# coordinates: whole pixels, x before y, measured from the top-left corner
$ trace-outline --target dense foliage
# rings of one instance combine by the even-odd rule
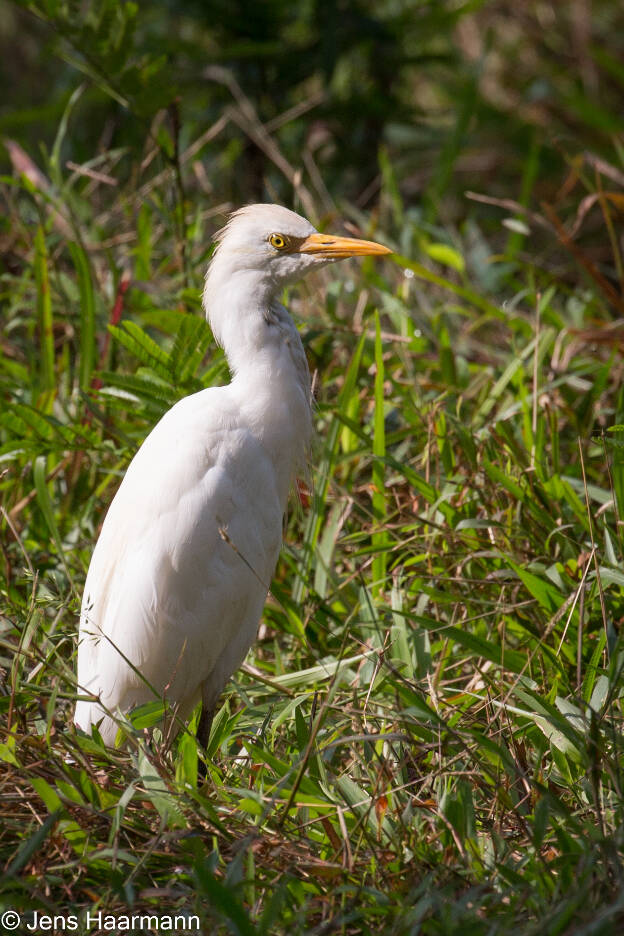
[[[271,933],[505,934],[615,933],[624,921],[623,685],[624,405],[622,352],[624,163],[623,70],[624,16],[620,3],[395,2],[133,3],[36,0],[2,7],[0,81],[10,92],[0,105],[3,175],[0,181],[0,394],[0,675],[1,903],[22,913],[197,913],[206,932]],[[337,265],[289,293],[318,389],[310,492],[294,499],[285,544],[256,645],[223,698],[207,752],[198,751],[191,729],[170,746],[161,734],[146,738],[159,704],[134,712],[127,747],[113,751],[72,729],[76,632],[82,584],[103,515],[135,450],[162,413],[184,394],[228,380],[227,366],[201,314],[200,291],[214,233],[229,208],[250,199],[279,200],[335,231],[341,223],[396,249],[387,262]],[[207,779],[198,781],[198,760],[206,758]]]

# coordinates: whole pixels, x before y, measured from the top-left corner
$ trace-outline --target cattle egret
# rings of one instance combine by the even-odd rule
[[[84,697],[76,706],[75,723],[86,732],[96,723],[106,744],[115,744],[118,716],[159,697],[172,704],[180,721],[186,719],[201,699],[203,706],[198,737],[207,743],[214,706],[229,677],[241,664],[254,639],[281,545],[283,520],[291,483],[304,466],[312,427],[309,371],[297,327],[278,298],[283,287],[331,261],[354,256],[388,254],[391,250],[374,242],[318,233],[306,219],[282,207],[258,203],[236,211],[216,237],[217,246],[206,275],[203,303],[216,340],[223,347],[233,377],[229,385],[202,390],[178,402],[156,425],[134,457],[108,511],[90,563],[82,602],[78,656],[78,687]]]

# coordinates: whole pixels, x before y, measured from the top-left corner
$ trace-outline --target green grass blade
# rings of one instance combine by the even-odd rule
[[[385,468],[384,460],[386,452],[384,397],[384,365],[379,312],[375,312],[375,372],[374,395],[375,404],[374,419],[372,480],[373,486],[372,502],[375,530],[372,535],[372,543],[373,559],[372,563],[373,593],[379,595],[383,592],[386,580],[388,535],[385,527],[386,515]]]
[[[47,485],[46,476],[46,456],[38,456],[35,460],[33,466],[33,472],[37,501],[44,517],[49,531],[55,543],[59,556],[64,567],[70,583],[73,588],[72,576],[66,561],[63,545],[55,519],[54,508]]]
[[[76,272],[80,298],[80,313],[79,317],[80,329],[79,387],[83,392],[87,392],[91,385],[91,379],[96,359],[95,295],[91,270],[89,261],[85,251],[79,244],[73,242],[68,245]]]
[[[55,376],[55,362],[52,309],[48,268],[48,258],[43,228],[38,226],[35,238],[35,274],[37,293],[37,311],[41,359],[40,366],[41,377],[40,382],[43,395],[41,408],[48,412],[51,407],[56,385]]]

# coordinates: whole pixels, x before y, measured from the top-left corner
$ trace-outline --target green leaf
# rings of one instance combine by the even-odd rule
[[[185,826],[186,822],[182,811],[179,805],[179,799],[172,793],[164,779],[160,775],[143,750],[139,750],[137,761],[137,768],[140,774],[146,794],[158,812],[167,828],[180,828]]]
[[[78,243],[69,243],[69,248],[77,275],[80,297],[80,332],[79,385],[82,391],[86,392],[90,389],[92,373],[95,365],[96,355],[95,310],[95,297],[91,270],[88,258],[83,248]]]
[[[41,824],[36,830],[32,836],[22,842],[17,853],[5,872],[8,878],[18,875],[20,872],[41,847],[51,833],[58,821],[60,813],[57,810],[46,816]]]
[[[551,615],[558,611],[565,600],[565,596],[560,593],[550,582],[522,568],[511,560],[507,563],[514,570],[529,592]]]
[[[55,544],[69,581],[73,586],[72,576],[66,561],[63,545],[55,519],[53,504],[48,489],[46,478],[46,456],[38,456],[35,460],[33,466],[33,474],[37,500]]]
[[[51,408],[56,386],[52,309],[48,269],[48,259],[43,228],[38,226],[35,237],[35,269],[37,293],[37,307],[41,362],[41,385],[44,392],[44,399],[42,403],[42,409],[47,412]]]
[[[375,372],[374,395],[375,404],[374,417],[372,481],[373,485],[372,502],[374,525],[371,541],[373,556],[372,570],[373,576],[373,591],[375,595],[381,595],[385,587],[387,560],[386,548],[389,541],[385,525],[386,513],[385,470],[384,459],[386,452],[385,429],[384,370],[383,351],[379,313],[375,311]]]
[[[151,367],[158,375],[169,381],[173,375],[171,370],[169,357],[151,337],[138,325],[131,321],[124,321],[121,326],[108,325],[109,330],[118,342],[138,358],[142,364]]]
[[[465,262],[463,256],[454,248],[448,245],[440,243],[422,243],[421,246],[428,256],[437,262],[443,264],[463,273],[465,270]]]

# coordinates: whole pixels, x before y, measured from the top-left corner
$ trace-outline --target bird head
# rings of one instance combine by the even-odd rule
[[[374,242],[341,236],[321,234],[304,218],[281,206],[266,204],[253,204],[240,209],[231,215],[225,227],[215,235],[217,246],[208,268],[203,296],[206,313],[218,342],[228,349],[228,335],[236,338],[236,330],[246,323],[251,326],[256,316],[260,317],[284,287],[300,279],[312,270],[337,260],[357,256],[390,254],[390,249]]]
[[[268,290],[273,295],[285,286],[298,280],[312,270],[337,260],[357,256],[389,254],[389,248],[374,242],[342,236],[321,234],[303,217],[281,206],[266,204],[255,204],[243,208],[233,213],[225,227],[215,235],[217,249],[212,259],[208,274],[221,273],[230,276],[241,274],[247,278],[257,280],[257,291],[262,292]]]

